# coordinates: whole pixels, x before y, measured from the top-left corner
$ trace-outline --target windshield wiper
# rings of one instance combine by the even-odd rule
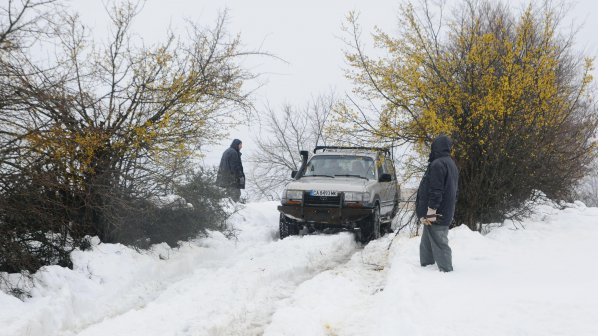
[[[328,177],[333,178],[336,176],[328,175],[318,174],[315,174],[311,175],[304,175],[304,177]]]
[[[336,174],[333,176],[349,177],[357,177],[359,178],[368,180],[368,178],[355,174]]]

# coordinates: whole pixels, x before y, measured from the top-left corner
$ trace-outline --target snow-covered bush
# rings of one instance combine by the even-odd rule
[[[223,190],[214,184],[216,171],[209,169],[201,169],[196,172],[190,173],[185,182],[175,186],[174,193],[160,197],[161,203],[154,200],[139,200],[130,211],[123,213],[123,217],[115,235],[119,242],[141,248],[146,248],[150,245],[164,242],[174,247],[180,242],[195,238],[209,230],[221,231],[225,229],[225,222],[229,215],[225,204],[221,201],[225,196]]]

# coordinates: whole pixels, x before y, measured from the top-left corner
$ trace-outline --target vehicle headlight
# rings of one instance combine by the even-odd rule
[[[370,194],[366,192],[345,192],[345,195],[344,200],[347,202],[368,202],[369,200]]]
[[[303,191],[299,190],[286,190],[285,192],[285,196],[284,198],[288,200],[301,200],[303,197]]]

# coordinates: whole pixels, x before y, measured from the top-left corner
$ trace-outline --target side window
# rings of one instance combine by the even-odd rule
[[[392,180],[396,180],[395,179],[394,167],[391,160],[387,159],[386,158],[383,165],[384,173],[390,174],[392,176]]]
[[[378,157],[376,160],[376,164],[378,172],[378,177],[380,177],[385,171],[385,158],[382,156],[378,156]]]

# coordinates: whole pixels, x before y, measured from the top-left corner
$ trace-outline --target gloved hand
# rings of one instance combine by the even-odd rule
[[[430,225],[437,220],[436,211],[435,209],[428,208],[427,213],[425,217],[420,218],[420,223],[422,223],[424,225]]]
[[[427,212],[426,219],[432,223],[436,221],[437,219],[436,213],[436,209],[434,209],[428,208]]]

